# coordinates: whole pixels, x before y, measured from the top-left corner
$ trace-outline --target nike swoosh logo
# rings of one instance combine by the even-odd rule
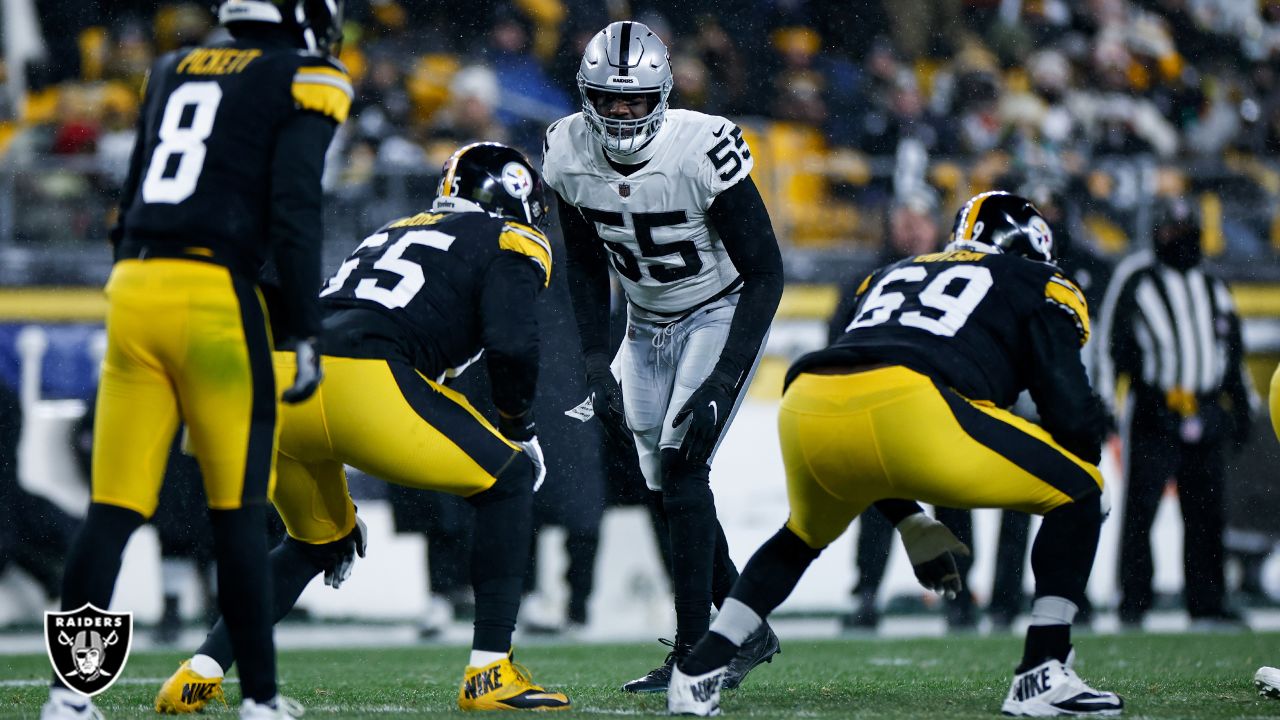
[[[718,130],[712,133],[714,137],[718,138],[722,136],[724,132],[727,127],[727,124],[721,126]]]
[[[88,707],[88,703],[83,704],[78,706],[72,704],[68,702],[63,704],[67,707],[78,713],[82,713],[86,711]]]
[[[718,407],[716,401],[710,401],[709,405],[713,412],[713,423],[718,425]]]

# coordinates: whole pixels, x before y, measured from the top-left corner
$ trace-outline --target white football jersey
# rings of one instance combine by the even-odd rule
[[[669,110],[656,138],[653,154],[643,168],[626,177],[612,168],[580,112],[562,119],[548,127],[542,176],[564,200],[578,208],[603,239],[630,304],[661,316],[677,315],[715,296],[739,277],[715,229],[708,224],[707,213],[716,195],[748,176],[754,161],[739,127],[725,118],[686,110]]]

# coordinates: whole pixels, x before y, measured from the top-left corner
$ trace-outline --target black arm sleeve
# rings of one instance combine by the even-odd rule
[[[1066,313],[1047,305],[1031,318],[1029,330],[1031,349],[1029,392],[1034,401],[1043,426],[1058,443],[1081,459],[1096,464],[1101,460],[1101,446],[1108,428],[1107,416],[1101,401],[1092,390],[1080,355],[1079,332],[1071,318]]]
[[[921,506],[914,501],[903,499],[885,499],[874,503],[873,507],[878,511],[896,527],[901,521],[914,514],[923,512]]]
[[[272,160],[270,233],[285,315],[276,327],[286,329],[284,337],[304,338],[317,336],[322,328],[318,296],[321,281],[322,203],[321,184],[325,155],[336,128],[334,121],[318,114],[302,111],[287,121],[278,134]]]
[[[604,358],[608,363],[610,290],[606,251],[592,224],[586,220],[578,210],[557,195],[559,217],[566,249],[568,286],[579,331],[584,356],[587,360]]]
[[[135,138],[126,179],[121,191],[116,218],[114,223],[108,234],[109,241],[113,248],[118,247],[124,236],[125,217],[135,198],[140,181],[145,154],[146,138],[145,134],[146,98],[144,98],[136,129]]]
[[[494,405],[504,416],[521,417],[531,408],[535,394],[539,362],[539,336],[535,302],[545,277],[542,272],[528,257],[512,252],[503,251],[489,264],[483,281],[480,304],[482,342],[485,349]]]
[[[765,205],[752,179],[748,176],[717,196],[708,212],[708,217],[743,280],[740,300],[732,320],[728,337],[715,369],[738,382],[754,361],[776,311],[783,290],[783,274],[781,254]]]

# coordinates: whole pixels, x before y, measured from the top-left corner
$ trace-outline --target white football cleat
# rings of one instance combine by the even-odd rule
[[[1071,716],[1085,715],[1119,716],[1125,703],[1117,694],[1093,689],[1081,680],[1072,667],[1074,649],[1065,664],[1056,659],[1050,659],[1031,669],[1015,675],[1010,691],[1002,706],[1002,711],[1004,715],[1031,717]]]
[[[1253,681],[1260,695],[1274,699],[1280,699],[1280,669],[1267,666],[1263,666],[1256,671]]]
[[[726,668],[718,668],[702,675],[689,676],[680,671],[677,665],[673,663],[672,672],[667,694],[667,704],[669,715],[690,715],[704,717],[718,716],[720,712],[719,700],[721,684]]]
[[[278,694],[273,700],[261,704],[247,698],[243,700],[240,709],[240,720],[295,720],[304,716],[305,710],[299,702],[290,698]]]
[[[93,704],[89,697],[64,688],[50,688],[49,700],[41,707],[40,720],[103,720],[103,715]]]

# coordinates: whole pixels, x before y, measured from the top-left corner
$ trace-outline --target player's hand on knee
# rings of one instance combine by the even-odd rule
[[[626,422],[624,401],[622,390],[607,363],[599,361],[588,362],[587,380],[591,393],[593,411],[611,438],[625,447],[630,447],[634,442],[631,432]]]
[[[535,473],[533,491],[537,492],[545,480],[547,474],[545,456],[537,437],[531,409],[520,416],[509,416],[499,411],[499,431],[510,441],[517,445],[533,464]]]
[[[298,339],[293,345],[296,361],[296,371],[293,384],[282,392],[282,400],[287,403],[292,404],[300,403],[311,397],[316,391],[323,377],[317,338]]]
[[[709,459],[721,431],[733,406],[735,381],[724,373],[715,370],[692,394],[673,419],[672,428],[677,427],[688,417],[689,423],[682,445],[682,453],[690,462],[705,462]]]
[[[897,528],[916,576],[922,586],[949,599],[955,598],[963,589],[963,582],[954,555],[970,556],[970,549],[962,542],[942,523],[924,513],[920,512],[909,516],[898,524]]]
[[[361,558],[365,557],[367,548],[367,528],[358,515],[355,519],[355,527],[346,537],[338,541],[339,546],[336,560],[324,574],[324,583],[333,588],[338,588],[349,578],[357,556]]]

